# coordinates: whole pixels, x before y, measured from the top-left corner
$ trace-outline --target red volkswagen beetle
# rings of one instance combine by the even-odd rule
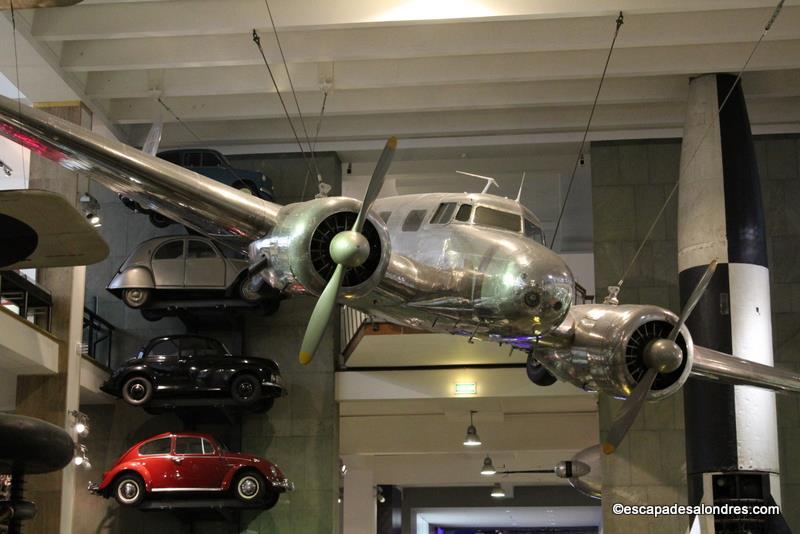
[[[229,451],[210,435],[201,433],[183,432],[160,434],[136,444],[123,454],[112,468],[105,472],[101,484],[89,483],[89,491],[107,498],[113,496],[122,505],[135,506],[153,494],[164,492],[230,493],[239,500],[267,509],[271,508],[276,504],[281,493],[294,490],[294,486],[274,464],[265,459],[251,455]]]

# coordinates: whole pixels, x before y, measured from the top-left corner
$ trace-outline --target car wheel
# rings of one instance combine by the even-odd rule
[[[527,377],[535,384],[541,386],[549,386],[553,384],[557,381],[556,377],[530,355],[526,365]]]
[[[129,404],[135,406],[140,406],[145,404],[152,398],[153,392],[153,384],[149,379],[143,376],[135,376],[126,380],[122,388],[122,398]]]
[[[266,481],[262,475],[254,471],[247,471],[242,473],[237,474],[233,483],[233,491],[236,498],[244,502],[255,502],[260,500],[265,496],[266,490]]]
[[[118,503],[124,506],[136,506],[145,498],[145,486],[141,476],[131,473],[119,477],[115,483],[114,488],[114,496]]]
[[[151,292],[150,288],[128,288],[123,290],[122,295],[122,299],[127,306],[133,308],[140,308],[148,302]]]
[[[245,405],[253,405],[257,404],[261,397],[261,384],[257,377],[251,374],[243,374],[234,378],[231,384],[231,397],[240,404]]]
[[[262,507],[265,511],[271,509],[279,502],[280,492],[270,489],[266,491],[264,497],[262,501]]]
[[[159,213],[154,212],[149,214],[149,219],[151,223],[158,228],[165,228],[169,226],[175,222]]]
[[[250,286],[250,277],[246,276],[243,276],[239,284],[239,296],[245,301],[251,303],[256,303],[262,300],[264,296],[261,291],[253,290]]]

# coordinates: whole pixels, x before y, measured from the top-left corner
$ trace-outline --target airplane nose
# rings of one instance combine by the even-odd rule
[[[543,333],[560,324],[572,303],[574,288],[574,281],[571,271],[561,257],[544,247],[540,247],[533,251],[521,260],[520,271],[525,284],[521,288],[522,303],[525,308],[524,312],[530,319],[536,332]]]

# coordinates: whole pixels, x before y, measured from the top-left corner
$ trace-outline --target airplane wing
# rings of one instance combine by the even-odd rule
[[[691,372],[692,376],[738,385],[750,385],[777,391],[792,392],[800,392],[800,373],[782,369],[739,358],[729,354],[716,351],[708,348],[694,345],[694,361]]]
[[[0,134],[73,171],[90,173],[94,179],[115,192],[188,227],[212,238],[239,238],[244,242],[262,238],[276,222],[281,206],[244,193],[208,178],[114,140],[110,140],[76,125],[4,97],[0,97]]]

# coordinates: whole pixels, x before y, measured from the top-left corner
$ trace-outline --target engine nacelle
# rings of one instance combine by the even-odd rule
[[[573,306],[562,324],[544,338],[534,348],[534,357],[554,375],[588,391],[599,391],[618,398],[627,398],[648,369],[643,362],[644,347],[653,339],[666,338],[678,320],[677,316],[668,310],[653,305],[614,305],[594,304]],[[666,397],[679,390],[689,376],[693,361],[694,347],[688,330],[683,325],[677,340],[684,356],[680,367],[671,373],[658,374],[647,398],[654,399]]]
[[[254,264],[268,258],[267,267],[260,273],[271,287],[286,293],[310,293],[319,296],[337,266],[330,257],[329,246],[334,236],[342,231],[351,229],[356,219],[361,203],[357,200],[345,197],[331,197],[287,205],[281,209],[278,215],[279,224],[266,237],[250,244],[250,260]],[[387,268],[391,251],[390,240],[384,222],[369,214],[362,233],[370,244],[370,252],[366,261],[360,266],[346,270],[340,295],[346,298],[358,298],[370,292],[381,281]]]

